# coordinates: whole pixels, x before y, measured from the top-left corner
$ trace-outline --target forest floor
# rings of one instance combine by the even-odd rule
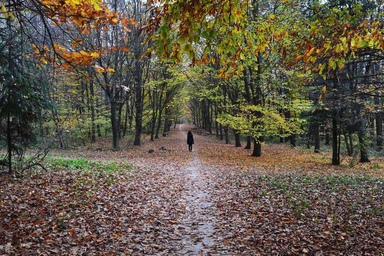
[[[49,156],[49,172],[41,171],[31,172],[27,177],[17,178],[0,175],[0,255],[243,255],[384,255],[384,163],[382,158],[372,158],[371,163],[351,165],[352,160],[345,158],[341,166],[331,166],[329,153],[318,154],[291,148],[286,145],[263,145],[263,156],[259,158],[250,157],[250,151],[227,144],[188,125],[178,125],[169,135],[151,142],[146,140],[142,146],[112,152],[103,142],[76,150],[52,151]],[[187,151],[186,134],[191,129],[194,134],[195,144],[192,152]]]

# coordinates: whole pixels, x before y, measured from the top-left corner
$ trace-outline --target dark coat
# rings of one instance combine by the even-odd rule
[[[194,144],[194,139],[192,134],[191,131],[189,131],[187,137],[187,144],[190,145]]]

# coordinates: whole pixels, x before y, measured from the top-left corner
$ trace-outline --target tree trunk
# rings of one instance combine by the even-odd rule
[[[325,125],[325,145],[328,146],[330,145],[330,136],[331,138],[330,133],[331,133],[330,130],[329,120],[327,118]]]
[[[169,111],[167,107],[165,107],[165,114],[164,112],[165,118],[163,130],[163,137],[166,137],[168,132],[169,132],[169,128],[171,124],[170,125],[169,115],[168,111],[169,113]],[[176,119],[175,121],[175,128],[176,126]]]
[[[90,105],[91,119],[91,142],[94,143],[96,142],[96,123],[95,125],[96,118],[95,103],[94,101],[95,97],[94,86],[94,82],[92,78],[91,72],[91,68],[90,67],[89,72],[91,79],[89,83],[89,89],[90,95],[89,100],[90,102],[89,107]]]
[[[253,151],[252,156],[259,157],[261,157],[261,143],[258,139],[254,139],[254,147]]]
[[[135,64],[135,108],[136,112],[135,119],[135,132],[134,145],[139,146],[141,145],[141,141],[143,110],[143,106],[142,85],[142,70],[140,62],[137,58]]]
[[[338,122],[336,114],[336,112],[338,111],[334,110],[334,115],[332,118],[332,160],[332,165],[340,165],[340,152],[339,133]]]
[[[352,134],[349,132],[345,132],[343,133],[344,137],[347,151],[348,156],[352,156],[354,151],[353,148],[353,141]]]
[[[154,141],[155,130],[157,115],[157,102],[156,104],[157,96],[157,89],[153,90],[152,103],[152,118],[151,123],[150,140],[153,141]]]
[[[240,137],[241,137],[239,132],[237,131],[235,131],[235,147],[241,147],[241,142]]]
[[[376,114],[376,141],[377,151],[381,151],[383,148],[383,114],[384,113],[380,112]]]
[[[297,135],[293,134],[289,136],[290,140],[291,147],[296,147],[296,136]]]
[[[247,136],[247,145],[246,143],[245,149],[251,149],[251,144],[252,140],[251,136]]]
[[[110,117],[112,126],[113,144],[113,150],[118,150],[119,148],[119,126],[117,118],[117,104],[114,99],[113,101],[112,99],[110,106],[111,106],[110,111],[111,116]]]
[[[313,129],[314,143],[314,151],[315,153],[319,153],[320,151],[320,131],[318,122],[315,122]]]
[[[129,128],[131,116],[130,118],[130,111],[129,100],[126,100],[125,103],[125,109],[124,124],[122,137],[125,137],[127,133],[127,131]]]
[[[13,145],[11,134],[11,116],[10,111],[8,111],[7,120],[7,142],[8,164],[8,173],[11,174],[12,172],[12,143]],[[8,97],[10,100],[10,92],[8,92]]]
[[[365,140],[364,133],[365,133],[364,129],[363,124],[361,124],[358,131],[358,135],[360,150],[360,163],[365,163],[370,162]]]
[[[219,125],[220,140],[222,141],[224,139],[223,132],[223,127],[220,123]]]
[[[162,100],[163,102],[163,94],[161,91],[160,94],[159,100],[157,105],[158,115],[156,128],[155,133],[155,139],[157,139],[159,138],[159,134],[161,126],[162,120],[163,116],[162,118],[163,108],[164,108],[163,105]]]
[[[225,134],[225,138],[226,144],[230,144],[229,135],[229,130],[228,126],[225,126],[224,130]]]
[[[215,108],[215,127],[216,137],[219,138],[219,123],[217,122],[218,112],[217,108]]]
[[[155,135],[155,139],[158,139],[159,138],[159,134],[162,122],[162,111],[160,110],[158,114],[158,118],[156,119],[158,119],[156,127]]]

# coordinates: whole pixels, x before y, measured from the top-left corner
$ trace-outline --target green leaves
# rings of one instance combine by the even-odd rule
[[[235,55],[239,50],[238,46],[242,45],[243,37],[243,27],[246,16],[245,15],[244,3],[240,1],[230,1],[226,0],[222,1],[195,1],[187,2],[179,0],[170,4],[166,3],[156,11],[156,19],[161,22],[157,32],[152,38],[157,46],[154,48],[156,53],[165,58],[169,58],[175,61],[179,62],[183,60],[183,53],[187,55],[192,64],[199,64],[214,60],[207,58],[202,62],[202,55],[198,53],[198,48],[194,45],[203,42],[203,48],[207,47],[211,48],[219,53]],[[224,62],[229,63],[229,61],[223,59]]]
[[[220,114],[217,119],[218,122],[225,126],[227,125],[233,129],[241,132],[242,134],[249,135],[253,138],[276,136],[285,137],[294,134],[298,134],[302,133],[301,127],[304,121],[299,118],[301,112],[310,108],[310,103],[297,100],[288,108],[283,108],[276,105],[242,105],[239,110],[238,114],[234,115],[226,113]],[[283,115],[288,110],[292,115],[288,118]]]

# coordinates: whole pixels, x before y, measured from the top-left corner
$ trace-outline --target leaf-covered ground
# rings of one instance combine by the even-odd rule
[[[265,145],[262,158],[252,158],[247,150],[225,144],[194,129],[195,143],[193,152],[188,152],[186,141],[186,130],[192,128],[184,125],[172,131],[170,136],[152,142],[146,141],[143,146],[115,152],[100,144],[78,150],[52,152],[47,162],[50,172],[34,172],[28,177],[15,179],[2,174],[0,181],[0,255],[384,255],[384,165],[381,158],[372,159],[372,163],[350,167],[347,158],[340,167],[334,167],[329,164],[330,155],[301,152],[283,145]]]

